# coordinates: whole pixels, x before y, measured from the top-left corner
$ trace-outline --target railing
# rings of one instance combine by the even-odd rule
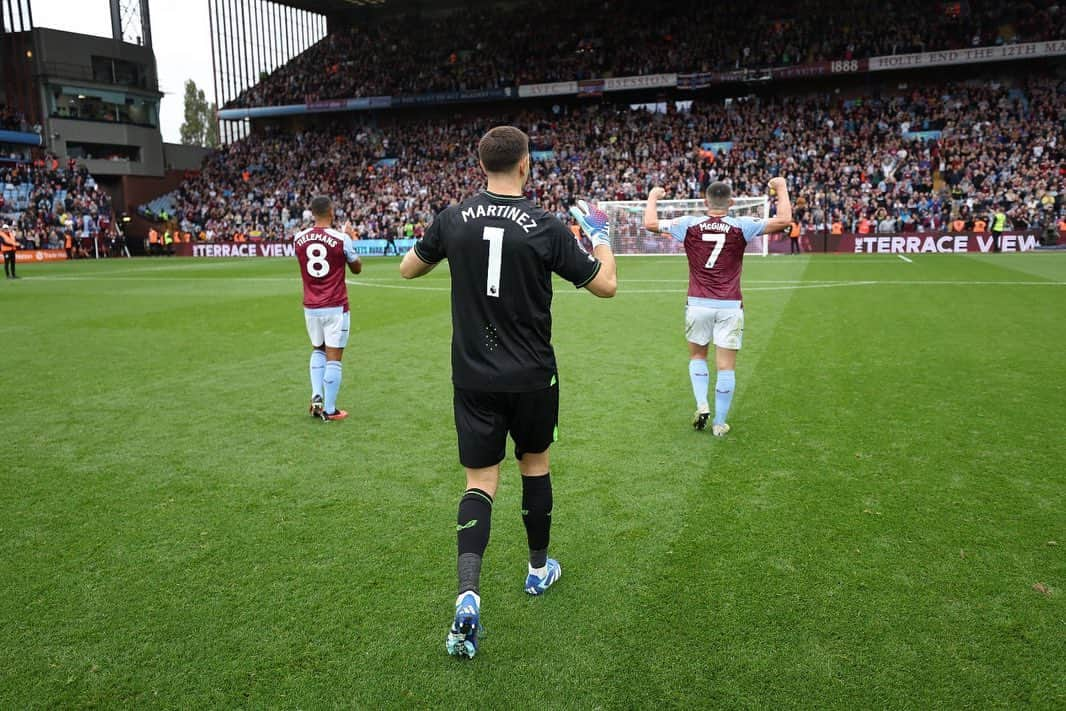
[[[120,117],[115,119],[97,118],[53,111],[49,116],[54,119],[80,121],[105,124],[113,124],[130,125],[143,128],[154,129],[159,129],[158,124],[139,122],[128,119],[124,119]]]

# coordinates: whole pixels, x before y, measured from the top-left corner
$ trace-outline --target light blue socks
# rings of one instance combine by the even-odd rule
[[[735,371],[732,370],[724,371],[718,371],[715,392],[715,414],[713,423],[717,425],[724,424],[728,415],[735,388]]]
[[[324,397],[323,382],[325,373],[326,361],[326,355],[324,351],[320,350],[313,350],[310,359],[310,375],[312,390],[312,397]]]
[[[325,363],[324,374],[324,389],[325,391],[324,402],[325,413],[332,415],[337,411],[336,402],[342,380],[342,363],[339,361],[329,361]]]
[[[699,410],[704,411],[708,406],[708,399],[709,377],[708,365],[706,360],[689,360],[689,372],[694,396]]]

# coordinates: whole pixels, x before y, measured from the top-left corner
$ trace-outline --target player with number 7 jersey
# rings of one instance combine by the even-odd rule
[[[714,343],[717,374],[715,390],[715,409],[711,432],[716,436],[723,436],[731,430],[726,421],[735,389],[735,362],[742,343],[744,316],[740,283],[745,250],[748,242],[756,236],[779,231],[790,224],[792,217],[786,181],[778,177],[770,181],[771,192],[777,196],[777,215],[769,219],[729,216],[728,211],[733,202],[731,187],[725,182],[711,182],[706,191],[707,215],[689,215],[670,220],[658,220],[657,201],[666,191],[655,187],[649,194],[644,217],[645,229],[658,233],[667,233],[683,243],[689,266],[689,285],[685,316],[685,330],[690,352],[689,373],[697,408],[691,424],[697,430],[704,430],[711,415],[708,399],[709,375],[707,360],[709,345]]]

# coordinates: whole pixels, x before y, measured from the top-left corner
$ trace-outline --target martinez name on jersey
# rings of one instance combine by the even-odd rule
[[[518,207],[507,205],[491,205],[480,204],[462,209],[461,214],[464,223],[474,219],[492,217],[511,220],[524,230],[527,235],[537,228],[537,222],[526,212]]]

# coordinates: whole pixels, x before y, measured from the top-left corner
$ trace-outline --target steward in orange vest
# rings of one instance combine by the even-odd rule
[[[790,226],[788,236],[789,236],[790,250],[790,254],[797,254],[801,252],[801,249],[799,244],[799,240],[801,233],[801,227],[798,222],[793,221]]]
[[[5,277],[11,279],[19,279],[15,273],[16,263],[16,252],[18,248],[18,243],[9,225],[5,225],[0,231],[0,250],[3,254]]]

